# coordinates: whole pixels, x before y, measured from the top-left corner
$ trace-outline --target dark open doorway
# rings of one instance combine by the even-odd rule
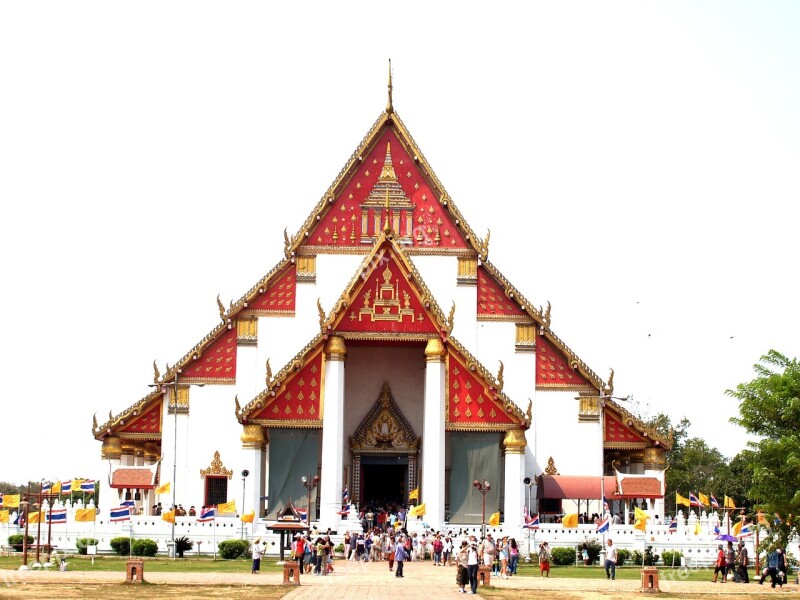
[[[384,456],[362,456],[361,492],[360,505],[365,506],[372,504],[379,506],[403,505],[407,494],[406,485],[408,473],[408,458],[404,456]]]

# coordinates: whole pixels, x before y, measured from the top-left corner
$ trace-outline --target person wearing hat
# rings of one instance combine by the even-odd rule
[[[261,540],[258,537],[254,542],[251,549],[252,557],[253,561],[252,565],[251,574],[258,574],[260,570],[260,565],[261,559],[263,555],[263,550],[260,544]]]
[[[485,566],[492,566],[496,556],[497,549],[492,537],[491,533],[487,533],[486,538],[482,542],[480,548],[480,552],[483,558],[483,562]]]

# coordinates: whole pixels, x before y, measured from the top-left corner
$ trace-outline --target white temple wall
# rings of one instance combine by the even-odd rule
[[[579,404],[576,400],[577,393],[573,391],[548,391],[538,390],[534,402],[534,418],[533,425],[536,429],[536,444],[534,451],[537,467],[537,474],[545,470],[549,457],[553,458],[560,475],[602,475],[602,442],[598,443],[600,427],[599,421],[579,422],[578,417]]]
[[[457,300],[460,295],[457,284],[458,263],[456,257],[446,257],[431,255],[412,255],[411,259],[445,316],[449,314],[453,302],[456,301],[456,309],[454,319],[455,326],[452,335],[467,346],[471,353],[473,349],[469,344],[469,340],[474,338],[474,330],[470,334],[470,327],[474,328],[475,316],[475,311],[468,315],[469,307],[461,305]],[[460,332],[464,328],[464,339],[462,339]]]
[[[266,362],[269,358],[272,372],[275,376],[282,368],[307,345],[319,331],[318,316],[313,319],[309,318],[302,319],[295,317],[259,317],[257,354],[256,363],[256,380],[255,384],[256,392],[252,397],[239,399],[242,407],[265,388],[266,368]]]
[[[300,312],[301,307],[297,306],[297,319],[307,320],[316,327],[311,335],[316,334],[319,330],[319,317],[317,307],[317,298],[319,298],[323,309],[327,315],[343,293],[365,257],[365,255],[332,254],[328,255],[318,255],[316,259],[316,280],[312,307],[302,306],[304,312]]]

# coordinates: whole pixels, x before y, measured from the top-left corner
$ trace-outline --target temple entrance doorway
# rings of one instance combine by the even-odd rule
[[[365,507],[370,505],[385,507],[404,505],[408,490],[406,489],[408,478],[408,455],[361,455],[361,496],[358,504]]]

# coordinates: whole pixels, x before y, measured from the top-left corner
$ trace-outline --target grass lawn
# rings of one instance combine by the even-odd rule
[[[1,598],[57,598],[61,599],[94,598],[114,598],[114,600],[131,600],[145,598],[168,598],[196,599],[221,598],[234,600],[241,599],[252,599],[255,593],[253,588],[238,586],[224,586],[148,585],[147,583],[135,586],[123,584],[70,584],[23,586],[25,585],[5,587],[0,594]],[[296,588],[278,586],[264,586],[258,588],[257,597],[261,600],[278,600]]]
[[[153,558],[142,558],[145,562],[145,572],[211,572],[234,573],[249,573],[252,562],[250,558],[243,558],[232,560],[205,558],[189,558],[173,560],[165,557],[155,557]],[[128,557],[105,555],[95,557],[94,566],[90,557],[74,555],[67,558],[68,570],[79,571],[125,572]],[[0,569],[17,569],[22,563],[22,555],[0,556]],[[283,566],[275,564],[277,559],[262,560],[261,572],[282,572]],[[36,559],[33,555],[29,555],[28,564],[32,565]],[[45,561],[45,556],[40,558]]]
[[[659,566],[659,577],[663,580],[690,581],[710,581],[713,577],[713,569],[702,568],[698,569],[672,568]],[[591,567],[581,566],[551,566],[550,577],[561,578],[602,579],[606,576],[604,568],[596,565]],[[632,566],[616,567],[616,578],[623,580],[641,580],[641,566]],[[517,576],[525,576],[540,577],[539,567],[527,564],[519,564]],[[751,566],[750,573],[752,578],[754,570]]]

